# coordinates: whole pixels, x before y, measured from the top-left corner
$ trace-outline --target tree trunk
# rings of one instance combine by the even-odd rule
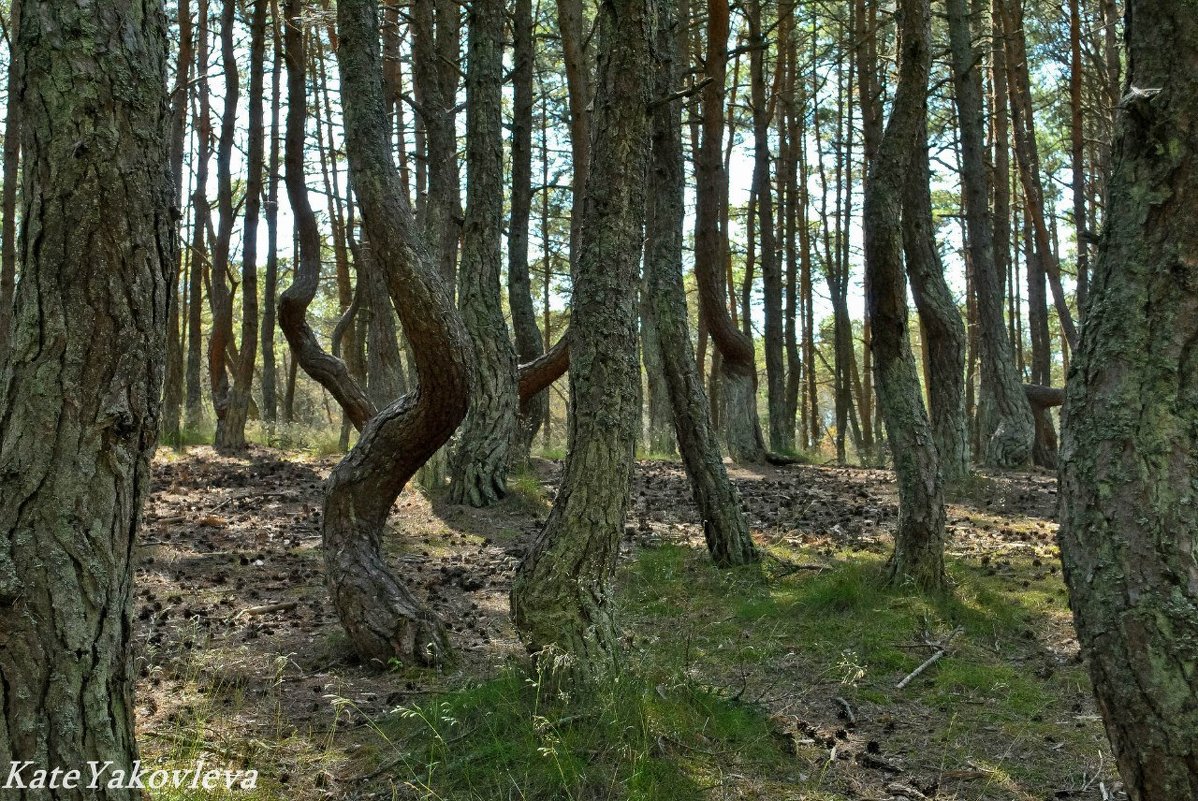
[[[651,165],[648,175],[645,254],[646,296],[671,404],[676,435],[702,522],[708,550],[717,565],[730,566],[750,563],[758,559],[737,491],[728,478],[717,439],[709,424],[709,410],[690,339],[682,267],[685,180],[681,134],[681,108],[678,102],[664,103],[658,100],[652,111]],[[676,41],[679,37],[674,0],[657,0],[657,28],[653,73],[656,77],[655,96],[666,97],[672,92],[680,73],[676,53],[685,52]]]
[[[513,15],[513,100],[511,150],[511,203],[508,236],[508,302],[511,313],[517,360],[521,364],[534,360],[543,353],[542,335],[537,326],[535,309],[533,305],[528,256],[532,192],[531,184],[534,59],[532,0],[515,0]],[[527,463],[533,440],[548,414],[549,396],[542,391],[532,399],[520,403],[516,435],[510,453],[510,461],[515,467]]]
[[[916,126],[916,141],[903,190],[903,246],[913,294],[921,322],[929,369],[924,372],[928,391],[933,440],[936,446],[941,476],[945,482],[957,482],[969,474],[969,451],[964,410],[965,331],[956,302],[946,282],[934,236],[927,140],[927,105],[925,99]]]
[[[7,96],[3,156],[2,230],[0,241],[0,362],[4,360],[10,335],[15,289],[17,235],[16,226],[17,186],[19,179],[21,128],[20,103],[14,101],[19,95],[21,77],[10,45],[10,54],[7,81]],[[19,35],[21,8],[24,0],[11,0],[9,8],[9,42],[16,42]]]
[[[211,149],[211,119],[207,75],[209,55],[208,37],[210,24],[208,0],[198,0],[196,40],[196,111],[193,127],[196,133],[195,162],[196,177],[192,198],[192,234],[189,259],[190,269],[188,280],[188,327],[185,378],[185,426],[193,431],[199,426],[203,416],[203,406],[201,386],[203,275],[208,260],[206,237],[210,214],[210,209],[207,197],[208,166]]]
[[[889,564],[890,580],[899,584],[910,581],[921,590],[940,590],[947,584],[944,569],[945,515],[935,439],[921,399],[919,380],[907,330],[908,317],[902,259],[902,199],[904,182],[910,182],[911,153],[920,144],[922,123],[925,118],[930,62],[930,10],[928,0],[900,0],[898,7],[900,46],[899,75],[893,106],[870,177],[863,216],[868,293],[866,298],[873,323],[874,372],[898,481],[899,519],[895,533],[895,549]]]
[[[646,433],[646,443],[650,453],[660,455],[676,455],[677,447],[673,423],[673,410],[667,381],[666,370],[656,318],[653,311],[649,284],[648,267],[646,263],[644,279],[641,284],[640,321],[641,343],[641,355],[646,378],[648,409],[648,429]]]
[[[980,74],[966,0],[946,0],[950,37],[953,75],[960,130],[962,179],[969,252],[977,304],[982,373],[979,417],[985,449],[984,462],[991,466],[1008,468],[1025,466],[1031,455],[1034,432],[1031,410],[1021,390],[1003,317],[1002,302],[1002,277],[997,274],[993,244],[993,224],[989,209],[990,183],[984,159],[985,142]]]
[[[287,0],[284,48],[287,62],[288,106],[285,129],[285,184],[296,228],[298,246],[293,257],[295,263],[293,283],[281,295],[278,306],[279,324],[291,348],[293,360],[324,387],[337,401],[353,425],[360,431],[377,410],[366,393],[350,374],[344,361],[324,351],[306,320],[306,311],[317,293],[321,269],[321,238],[315,215],[310,204],[304,169],[304,148],[307,101],[306,86],[305,32],[302,16],[303,0]]]
[[[40,770],[109,761],[127,771],[135,758],[131,644],[132,554],[158,432],[170,275],[175,265],[174,203],[170,159],[167,23],[161,2],[99,0],[90,3],[40,2],[27,7],[13,51],[22,80],[23,232],[19,246],[22,273],[10,348],[0,368],[0,557],[0,761],[8,765],[31,760]],[[17,792],[17,797],[94,798],[94,792],[79,790]],[[135,799],[136,791],[107,790],[106,799]]]
[[[1106,231],[1097,254],[1086,320],[1068,384],[1062,442],[1060,547],[1078,635],[1125,787],[1132,801],[1188,801],[1198,796],[1198,639],[1198,516],[1194,479],[1198,471],[1198,299],[1198,176],[1192,124],[1198,113],[1197,17],[1189,0],[1128,0],[1126,37],[1129,50],[1129,87],[1134,87],[1122,104],[1116,137]]]
[[[238,363],[230,390],[228,411],[222,427],[218,420],[217,447],[240,449],[246,447],[245,428],[252,400],[251,393],[258,342],[257,237],[262,194],[263,170],[265,162],[263,108],[267,8],[268,0],[255,0],[252,6],[248,105],[249,109],[247,168],[248,172],[245,193],[245,214],[242,238],[242,305],[241,338]]]
[[[359,441],[329,476],[323,514],[323,532],[327,579],[337,612],[361,658],[387,666],[391,659],[426,664],[441,662],[449,652],[446,637],[435,617],[388,569],[380,546],[389,511],[404,486],[422,464],[446,442],[466,412],[470,388],[470,342],[434,261],[422,244],[392,157],[384,104],[377,0],[339,0],[337,7],[339,41],[338,56],[350,177],[361,205],[362,219],[378,265],[385,274],[389,293],[411,343],[419,389],[381,410],[362,431]]]
[[[571,269],[576,265],[579,249],[583,202],[590,165],[590,106],[592,95],[592,81],[584,47],[585,33],[582,0],[556,0],[563,63],[565,68],[569,109],[572,179],[572,195],[570,253]]]
[[[469,8],[469,68],[466,79],[467,153],[467,185],[469,191],[459,283],[459,309],[473,343],[475,358],[470,408],[460,434],[452,472],[451,501],[479,507],[489,505],[505,496],[509,449],[515,432],[517,409],[516,359],[502,311],[500,269],[503,201],[502,72],[503,0],[476,0]]]
[[[648,152],[649,52],[653,19],[645,0],[614,0],[599,7],[599,65],[593,120],[593,162],[583,206],[584,216],[574,288],[571,333],[570,444],[562,484],[548,521],[519,568],[512,589],[512,617],[527,648],[535,654],[555,646],[574,660],[570,673],[581,678],[612,667],[618,645],[608,588],[624,527],[634,455],[639,369],[636,360],[636,295]]]
[[[184,268],[184,249],[177,246],[175,264],[170,283],[165,375],[163,393],[162,438],[175,447],[181,447],[181,423],[183,396],[184,363],[179,296],[179,280]],[[177,12],[179,39],[174,86],[172,92],[171,166],[175,189],[175,207],[181,215],[184,204],[184,185],[183,163],[187,132],[188,102],[190,98],[191,69],[193,56],[192,29],[189,0],[179,0]],[[4,320],[4,293],[0,289],[0,360],[3,356]],[[10,103],[10,114],[19,104]],[[18,1],[14,6],[14,11],[20,7]],[[9,97],[16,97],[10,92]]]
[[[757,411],[755,354],[752,340],[737,329],[729,314],[724,296],[724,283],[719,279],[725,267],[727,244],[720,231],[720,208],[726,179],[722,157],[723,119],[729,21],[727,0],[709,0],[706,75],[710,80],[702,92],[702,140],[696,162],[697,199],[695,241],[695,274],[699,289],[700,309],[708,324],[711,337],[721,358],[719,381],[723,408],[722,431],[730,455],[737,463],[759,463],[765,459],[765,450]]]
[[[265,207],[265,216],[267,228],[267,249],[263,292],[261,337],[263,418],[270,423],[276,422],[278,414],[277,369],[275,351],[275,337],[278,264],[278,195],[279,173],[279,126],[281,83],[280,75],[284,68],[278,0],[271,0],[273,66],[271,88],[270,147],[267,199]]]

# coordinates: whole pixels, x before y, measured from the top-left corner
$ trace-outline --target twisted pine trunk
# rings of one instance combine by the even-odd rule
[[[469,192],[459,284],[459,308],[476,353],[473,392],[453,463],[451,501],[481,507],[505,497],[509,450],[515,430],[518,407],[515,351],[511,343],[502,310],[500,272],[503,199],[502,96],[502,42],[504,10],[502,0],[475,0],[469,11],[469,68],[466,80],[467,104],[467,181]]]
[[[635,423],[639,408],[636,318],[636,295],[648,152],[649,54],[653,18],[645,0],[612,0],[599,10],[599,67],[593,120],[592,163],[584,201],[581,246],[576,273],[570,339],[571,433],[563,484],[546,525],[519,568],[512,591],[513,619],[527,648],[534,653],[555,645],[573,658],[577,675],[588,675],[611,664],[619,645],[607,590],[625,520],[635,445]]]
[[[652,321],[673,414],[675,432],[700,515],[709,552],[717,565],[730,566],[754,562],[760,557],[753,544],[738,494],[728,477],[717,440],[711,428],[709,408],[689,335],[682,267],[685,180],[681,134],[681,109],[678,102],[662,103],[658,100],[652,115],[652,153],[648,181],[645,257],[647,315]],[[679,73],[675,42],[675,0],[657,0],[658,26],[653,67],[656,78],[655,93],[660,99],[672,93]]]
[[[892,582],[910,581],[923,590],[937,590],[945,585],[944,563],[945,515],[936,447],[921,396],[918,377],[907,331],[908,317],[902,256],[901,197],[924,116],[930,60],[930,14],[928,0],[899,0],[900,49],[899,77],[891,116],[886,126],[872,171],[864,211],[867,299],[873,325],[872,349],[878,397],[885,420],[898,481],[899,519],[895,535],[895,548],[889,567]]]
[[[340,43],[338,51],[347,153],[352,183],[359,199],[364,227],[411,346],[418,388],[379,412],[363,429],[358,443],[329,476],[324,507],[323,530],[327,579],[337,611],[357,652],[366,660],[387,664],[391,659],[424,664],[438,663],[447,656],[449,647],[444,631],[432,613],[388,570],[380,545],[389,510],[409,479],[449,438],[466,413],[472,368],[470,341],[432,259],[424,247],[392,158],[384,103],[377,0],[339,0],[337,14]]]
[[[132,555],[158,431],[170,276],[174,266],[174,198],[169,157],[170,114],[166,89],[168,28],[162,3],[151,0],[96,0],[88,2],[26,2],[14,51],[24,81],[22,94],[24,181],[18,308],[9,352],[0,367],[0,698],[0,763],[32,762],[40,769],[80,767],[109,760],[127,771],[135,758],[131,631]],[[9,788],[5,798],[92,799],[98,794],[85,789],[47,791]],[[116,789],[104,791],[105,799],[135,799],[140,793]]]

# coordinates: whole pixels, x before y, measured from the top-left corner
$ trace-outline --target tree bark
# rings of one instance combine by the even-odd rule
[[[582,0],[556,0],[558,22],[567,87],[567,97],[570,114],[569,119],[572,175],[572,195],[570,253],[571,269],[576,265],[579,251],[583,203],[590,166],[590,115],[590,106],[593,92],[591,72],[585,52],[584,41],[585,33]]]
[[[3,229],[0,233],[0,362],[4,359],[8,344],[12,319],[15,290],[17,236],[16,225],[16,212],[19,175],[21,128],[20,103],[15,100],[19,95],[21,77],[10,47],[9,68],[7,78],[7,96],[3,157],[3,194],[1,212]],[[16,42],[19,36],[22,0],[12,0],[9,9],[9,42]]]
[[[533,303],[528,257],[532,191],[531,185],[534,59],[532,0],[515,0],[513,11],[513,101],[511,147],[511,191],[508,236],[508,304],[511,311],[517,361],[521,364],[534,360],[544,352],[541,333],[538,328]],[[543,392],[531,399],[520,403],[516,435],[510,453],[510,461],[515,466],[527,463],[533,440],[548,414],[549,396]]]
[[[599,9],[599,65],[593,120],[593,160],[583,207],[582,239],[575,279],[571,332],[570,444],[561,488],[544,529],[519,567],[512,590],[512,617],[527,648],[536,654],[556,646],[573,660],[571,674],[582,678],[611,667],[619,646],[608,587],[624,528],[634,454],[639,370],[636,360],[636,294],[649,144],[649,55],[653,18],[645,0],[613,0]]]
[[[903,189],[902,209],[903,245],[912,291],[919,314],[929,369],[924,372],[928,391],[933,440],[936,446],[941,476],[945,482],[957,482],[969,474],[969,453],[964,404],[965,331],[956,302],[947,284],[935,240],[930,191],[930,175],[927,134],[927,104],[925,99],[916,125],[917,137]]]
[[[459,309],[473,343],[475,358],[470,408],[460,433],[452,471],[451,501],[479,507],[490,505],[505,496],[509,449],[515,432],[518,407],[516,357],[502,311],[500,271],[503,203],[502,72],[503,0],[477,0],[469,7],[469,67],[466,78],[467,154],[467,186],[469,191],[459,283]]]
[[[1133,801],[1187,801],[1198,796],[1198,638],[1198,508],[1194,478],[1198,470],[1198,280],[1198,175],[1192,125],[1198,114],[1198,65],[1193,56],[1198,44],[1198,19],[1189,0],[1127,1],[1128,85],[1134,88],[1122,103],[1116,136],[1106,231],[1099,247],[1081,340],[1068,382],[1061,453],[1061,553],[1077,631],[1125,788]]]
[[[269,174],[265,215],[267,230],[267,251],[264,277],[261,336],[263,418],[270,423],[276,422],[278,414],[277,366],[275,352],[275,339],[278,263],[278,195],[280,156],[279,139],[279,125],[281,90],[281,74],[284,68],[284,58],[281,39],[282,33],[278,4],[278,0],[271,0],[272,29],[271,34],[273,58],[271,92]]]
[[[207,228],[210,222],[210,208],[207,197],[208,166],[211,149],[211,115],[207,76],[209,53],[208,39],[210,24],[208,0],[198,0],[196,39],[196,111],[193,127],[196,132],[195,162],[196,178],[192,198],[192,234],[189,259],[187,347],[185,377],[185,426],[194,432],[203,418],[203,406],[201,385],[203,276],[208,260],[206,245]]]
[[[286,0],[286,24],[284,38],[284,49],[287,62],[288,106],[285,128],[285,184],[296,228],[298,246],[294,257],[295,265],[293,283],[281,295],[278,306],[279,325],[288,341],[294,361],[310,376],[319,382],[337,401],[355,427],[360,431],[377,410],[366,393],[350,374],[344,361],[324,351],[306,320],[307,308],[315,297],[319,285],[321,238],[315,215],[310,204],[304,169],[304,149],[307,96],[306,92],[305,23],[302,18],[303,0]]]
[[[728,478],[717,439],[709,424],[709,411],[689,334],[682,266],[685,179],[681,135],[681,110],[679,102],[657,103],[652,111],[650,168],[648,175],[645,251],[646,297],[672,408],[675,431],[710,554],[717,565],[730,566],[751,563],[758,559],[737,491]],[[677,53],[685,51],[677,44],[675,0],[657,0],[657,28],[653,73],[656,77],[655,94],[658,98],[669,96],[680,75]]]
[[[902,199],[904,182],[910,182],[911,153],[919,146],[926,107],[930,61],[930,10],[928,0],[900,0],[898,7],[900,46],[899,77],[892,109],[870,177],[863,218],[867,276],[867,302],[873,323],[874,374],[898,479],[899,518],[895,534],[895,549],[889,564],[890,581],[897,583],[911,582],[921,590],[940,590],[947,584],[944,569],[945,518],[942,489],[935,438],[923,405],[915,361],[910,348],[905,280],[902,259]]]
[[[190,0],[178,0],[177,21],[179,36],[174,85],[171,95],[171,164],[175,190],[175,207],[181,217],[184,204],[184,185],[183,163],[187,132],[188,102],[191,96],[190,90],[193,50]],[[184,362],[179,295],[179,280],[184,268],[184,249],[177,246],[175,266],[170,281],[165,377],[163,390],[162,435],[164,440],[176,447],[181,447],[181,423],[183,396]],[[4,320],[4,293],[0,289],[0,360],[3,356]],[[13,5],[14,12],[20,8],[18,2]],[[11,102],[9,106],[14,108],[19,105]],[[9,97],[16,97],[10,90]]]
[[[985,463],[991,466],[1009,468],[1025,466],[1031,455],[1034,432],[1031,410],[1022,394],[1003,317],[1002,304],[1002,277],[998,275],[995,264],[993,223],[989,207],[990,185],[984,158],[985,143],[979,59],[975,49],[966,0],[946,0],[950,37],[953,77],[960,130],[962,179],[969,252],[977,305],[982,371],[979,406]]]
[[[381,538],[392,504],[416,470],[446,442],[467,411],[472,366],[470,342],[432,257],[424,248],[393,161],[384,103],[377,0],[339,0],[337,7],[339,41],[338,56],[350,177],[361,206],[362,219],[378,265],[386,276],[389,294],[410,341],[419,388],[379,412],[365,427],[357,444],[329,476],[324,506],[323,532],[327,580],[336,610],[357,652],[367,661],[387,665],[391,659],[430,665],[443,661],[448,654],[448,641],[434,614],[389,572],[381,548]]]
[[[720,355],[719,383],[724,413],[721,429],[730,455],[737,463],[758,463],[765,460],[765,448],[757,411],[755,354],[752,340],[737,329],[728,312],[724,295],[724,285],[720,278],[725,267],[727,244],[720,230],[720,210],[726,177],[722,159],[723,119],[729,24],[729,10],[727,0],[709,0],[707,48],[705,70],[709,82],[702,92],[702,140],[696,162],[697,201],[695,239],[695,274],[698,285],[701,312],[708,324],[711,337]]]
[[[167,23],[161,2],[93,1],[27,3],[14,49],[22,80],[23,232],[19,246],[22,272],[10,350],[0,368],[0,536],[0,759],[6,764],[30,760],[40,769],[109,761],[128,771],[135,757],[131,645],[132,554],[158,432],[170,276],[175,264],[174,204],[170,158]],[[18,798],[93,799],[95,792],[76,790],[16,792]],[[113,789],[104,798],[135,799],[140,793]]]

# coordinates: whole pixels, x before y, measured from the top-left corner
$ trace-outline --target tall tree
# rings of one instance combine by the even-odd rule
[[[163,4],[155,0],[100,0],[88,3],[28,0],[14,48],[22,78],[23,234],[19,247],[22,276],[11,345],[0,372],[0,564],[0,761],[63,767],[110,761],[128,770],[136,758],[131,662],[133,550],[158,432],[170,275],[174,266],[167,30]],[[29,793],[37,797],[91,798],[95,792],[80,789]],[[114,789],[103,793],[109,799],[135,799],[137,791]]]
[[[448,643],[436,617],[389,571],[380,545],[388,514],[400,492],[421,465],[447,441],[466,413],[472,369],[470,341],[434,260],[423,243],[393,159],[385,108],[377,0],[338,0],[338,61],[350,177],[361,206],[362,219],[378,268],[385,274],[388,291],[410,343],[419,389],[381,410],[362,431],[359,441],[328,478],[323,518],[323,536],[327,579],[335,607],[355,649],[366,660],[388,664],[392,659],[423,664],[437,663],[447,655]]]
[[[475,369],[470,407],[463,426],[454,460],[451,500],[483,507],[505,496],[509,449],[515,432],[518,402],[515,353],[504,318],[501,300],[500,263],[503,199],[502,94],[503,0],[474,0],[469,10],[467,93],[467,187],[469,191],[459,283],[459,308],[475,349]]]
[[[561,488],[546,524],[518,569],[512,592],[512,615],[525,645],[533,653],[555,645],[574,659],[575,673],[583,676],[610,666],[618,645],[608,588],[624,526],[629,493],[635,441],[635,419],[639,409],[636,315],[636,294],[649,144],[650,56],[653,16],[645,0],[614,0],[599,7],[599,60],[592,123],[592,164],[583,205],[584,214],[573,298],[570,350],[570,445]]]
[[[895,534],[895,548],[889,567],[892,582],[912,581],[920,589],[937,590],[946,585],[943,556],[946,533],[942,486],[936,446],[921,396],[918,375],[907,332],[908,316],[902,256],[903,238],[901,220],[904,182],[910,181],[911,154],[920,143],[926,107],[930,61],[930,10],[928,0],[900,0],[898,8],[900,44],[899,76],[891,115],[886,125],[871,173],[863,218],[868,292],[866,297],[874,327],[871,344],[878,395],[890,441],[899,489],[899,518]]]
[[[263,418],[270,423],[277,421],[277,370],[275,352],[275,337],[278,264],[278,194],[280,157],[279,136],[281,85],[281,75],[285,69],[282,45],[282,31],[279,15],[278,0],[271,0],[271,34],[273,61],[271,75],[270,142],[267,197],[265,205],[265,218],[267,229],[267,248],[263,289],[261,337]]]
[[[533,91],[535,51],[533,38],[534,24],[531,0],[515,0],[512,17],[513,39],[513,102],[512,111],[510,216],[508,230],[508,303],[511,313],[517,360],[521,365],[541,356],[545,348],[536,320],[529,268],[529,226],[532,202],[532,137],[534,96]],[[539,392],[531,399],[520,403],[516,437],[511,450],[511,462],[517,466],[527,461],[533,440],[548,414],[549,398],[547,392]]]
[[[172,108],[171,163],[176,195],[176,208],[181,211],[185,203],[183,165],[187,135],[187,123],[193,56],[191,9],[189,0],[180,0],[177,5],[177,21],[179,36],[174,84],[171,97]],[[178,247],[176,254],[176,263],[171,280],[167,341],[166,369],[163,393],[163,416],[162,433],[165,440],[177,446],[181,445],[181,420],[183,397],[183,346],[178,282],[184,267],[184,248]]]
[[[699,289],[700,310],[720,357],[719,385],[722,396],[722,431],[729,453],[735,461],[750,463],[764,461],[765,450],[757,409],[757,382],[753,341],[737,328],[729,313],[724,294],[725,284],[721,279],[726,267],[728,245],[720,225],[726,176],[722,154],[729,12],[727,0],[708,0],[708,25],[705,68],[707,82],[703,90],[701,118],[702,139],[696,161],[695,274]]]
[[[279,324],[291,349],[293,361],[333,395],[353,425],[360,430],[375,413],[375,406],[347,369],[345,362],[323,350],[306,318],[307,309],[316,296],[321,274],[321,235],[310,203],[304,164],[305,136],[307,110],[305,40],[307,26],[302,14],[304,0],[287,0],[284,40],[284,50],[287,63],[288,107],[285,125],[285,185],[294,220],[297,246],[294,253],[294,281],[281,295],[278,306]]]
[[[1118,121],[1106,229],[1098,251],[1081,340],[1068,381],[1061,453],[1061,553],[1078,635],[1125,787],[1133,801],[1187,801],[1198,795],[1198,677],[1193,669],[1198,660],[1198,509],[1195,480],[1198,469],[1198,365],[1194,345],[1198,338],[1198,174],[1193,167],[1198,151],[1188,132],[1198,115],[1198,18],[1189,0],[1127,0],[1128,86]]]
[[[682,263],[685,184],[682,143],[681,103],[664,101],[672,94],[680,72],[676,55],[685,43],[685,27],[678,25],[674,0],[656,0],[657,26],[654,53],[655,96],[651,127],[651,161],[648,176],[645,246],[646,295],[668,391],[677,439],[703,525],[706,543],[714,561],[721,566],[746,564],[758,558],[736,490],[727,475],[717,440],[710,426],[708,404],[689,335]]]
[[[211,141],[211,114],[208,83],[210,14],[208,0],[198,0],[195,55],[196,101],[193,123],[196,139],[194,156],[196,177],[192,197],[192,232],[188,262],[190,266],[187,285],[188,306],[186,363],[185,368],[185,426],[194,431],[203,417],[203,406],[201,382],[203,277],[208,265],[207,240],[210,211],[207,195]]]
[[[995,264],[993,219],[990,210],[990,182],[985,163],[985,140],[980,68],[981,59],[975,47],[967,0],[946,0],[954,86],[960,133],[961,168],[968,246],[977,306],[982,374],[979,404],[985,463],[992,466],[1017,467],[1027,463],[1031,455],[1034,430],[1032,415],[1013,362],[1011,346],[1003,319],[1002,292],[1003,283]]]

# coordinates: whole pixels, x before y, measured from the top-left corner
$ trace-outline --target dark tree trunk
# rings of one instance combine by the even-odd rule
[[[246,447],[245,428],[252,400],[251,393],[258,342],[257,235],[262,196],[263,170],[265,161],[263,107],[267,6],[268,0],[254,0],[252,8],[248,100],[249,112],[247,170],[245,197],[245,214],[242,238],[242,303],[241,342],[237,367],[234,371],[227,414],[222,426],[218,420],[217,447],[237,449]]]
[[[582,0],[556,0],[559,33],[561,39],[562,57],[566,75],[571,151],[572,181],[571,189],[572,193],[570,252],[571,269],[576,265],[580,246],[579,240],[586,184],[590,167],[590,106],[592,95],[592,77],[585,51],[585,25]]]
[[[208,38],[210,27],[208,0],[198,0],[196,39],[196,113],[193,127],[196,133],[196,177],[192,198],[192,235],[189,256],[187,346],[185,377],[185,426],[194,432],[204,416],[201,385],[203,276],[207,262],[206,238],[210,212],[207,196],[208,167],[211,148],[211,119],[207,76],[209,53]]]
[[[870,177],[864,212],[867,300],[873,323],[872,347],[876,382],[898,480],[899,519],[895,533],[895,549],[889,565],[891,582],[912,582],[922,590],[939,590],[945,586],[944,560],[945,520],[942,487],[933,432],[924,409],[916,366],[907,332],[908,316],[902,258],[902,199],[904,182],[913,181],[910,174],[911,154],[920,143],[928,89],[930,18],[929,0],[899,0],[900,47],[899,76],[893,106]]]
[[[613,0],[599,9],[599,66],[593,119],[592,162],[584,203],[581,247],[576,270],[570,340],[570,446],[561,487],[546,525],[518,570],[512,592],[513,619],[527,648],[534,653],[554,646],[574,658],[573,673],[582,677],[611,666],[619,646],[607,588],[624,528],[634,454],[639,372],[636,360],[636,295],[648,155],[649,53],[653,19],[645,0]]]
[[[16,226],[16,212],[20,154],[21,128],[20,103],[15,101],[19,94],[20,76],[15,59],[11,56],[11,45],[7,80],[7,95],[3,156],[3,167],[2,228],[0,235],[0,362],[4,359],[10,333],[15,289],[17,235]],[[14,43],[19,36],[21,8],[24,0],[12,0],[9,9],[9,40]]]
[[[903,245],[912,291],[919,314],[928,364],[925,376],[928,391],[932,431],[942,477],[945,482],[959,481],[969,473],[969,451],[965,420],[964,387],[965,332],[958,307],[946,282],[934,236],[930,186],[927,134],[927,105],[925,100],[916,126],[917,136],[903,190]]]
[[[240,91],[240,85],[234,38],[236,0],[222,0],[221,29],[221,58],[224,77],[224,94],[220,133],[216,153],[218,226],[212,248],[212,264],[210,272],[210,298],[212,325],[209,341],[208,366],[209,382],[216,422],[215,445],[220,448],[236,448],[244,446],[244,430],[238,432],[232,428],[228,419],[231,402],[231,384],[227,367],[230,347],[233,341],[233,296],[227,279],[231,270],[230,253],[234,221],[234,211],[231,161],[236,134],[237,108]]]
[[[460,433],[452,471],[451,501],[481,507],[505,497],[508,455],[515,431],[517,410],[516,357],[502,312],[500,271],[503,199],[502,92],[503,0],[477,0],[469,7],[469,67],[466,80],[467,152],[467,185],[469,191],[459,283],[459,309],[474,346],[475,358],[470,408]]]
[[[324,387],[337,401],[353,425],[360,430],[375,413],[376,408],[359,384],[353,378],[342,360],[324,351],[306,320],[307,308],[315,297],[319,285],[321,238],[315,215],[310,205],[304,170],[304,146],[307,103],[305,67],[305,33],[301,14],[304,0],[287,0],[284,43],[287,65],[288,99],[285,140],[285,183],[296,227],[298,245],[294,258],[294,280],[280,298],[278,306],[279,324],[291,348],[293,360]]]
[[[170,277],[175,265],[174,203],[170,162],[167,24],[161,2],[41,2],[26,6],[14,52],[22,79],[23,233],[19,247],[22,272],[17,301],[21,309],[0,375],[0,541],[0,757],[5,764],[29,761],[46,770],[108,760],[128,771],[135,756],[131,645],[132,554],[158,432]],[[16,798],[91,799],[95,792],[78,790],[16,792]],[[135,799],[135,791],[107,790],[106,799]]]
[[[184,268],[184,249],[178,246],[175,266],[170,280],[167,342],[161,430],[163,439],[175,447],[181,447],[181,422],[183,398],[184,363],[179,296],[179,280]],[[177,15],[179,38],[175,79],[172,96],[171,166],[175,189],[175,207],[181,215],[184,203],[184,185],[183,163],[187,131],[188,102],[191,96],[190,86],[193,55],[192,28],[189,0],[179,0]],[[0,343],[4,338],[3,307],[4,293],[0,289]],[[0,359],[3,359],[3,344],[0,345]],[[10,113],[18,104],[10,103]],[[14,11],[20,6],[14,2]],[[9,97],[16,97],[10,91]]]
[[[647,306],[658,337],[659,359],[664,371],[676,434],[711,556],[718,566],[744,565],[758,559],[741,506],[739,495],[728,478],[717,440],[709,424],[709,411],[689,334],[682,266],[685,179],[681,135],[681,110],[678,102],[658,103],[652,111],[652,151],[647,194],[645,260]],[[656,97],[666,97],[672,92],[679,74],[677,37],[674,0],[656,0],[658,15],[654,67]]]
[[[263,417],[267,422],[274,423],[278,416],[277,366],[275,352],[275,339],[278,263],[278,194],[280,157],[279,140],[279,125],[281,90],[281,76],[284,66],[281,37],[282,29],[277,0],[271,0],[273,66],[271,88],[270,146],[267,198],[265,206],[265,217],[267,229],[267,249],[263,291],[261,336]]]
[[[648,269],[646,264],[644,280],[641,285],[640,320],[641,356],[644,367],[647,392],[648,424],[645,439],[650,454],[671,455],[678,453],[674,429],[672,404],[669,392],[660,338],[650,296]]]
[[[513,14],[513,107],[511,145],[511,203],[508,236],[508,298],[518,363],[523,364],[536,359],[544,352],[541,333],[538,328],[532,299],[528,257],[532,191],[531,184],[534,58],[532,0],[515,0]],[[510,460],[513,465],[522,465],[527,462],[533,441],[548,413],[549,396],[543,392],[520,404],[516,436],[510,452]]]
[[[990,183],[985,164],[985,143],[979,59],[975,49],[966,0],[946,0],[950,37],[953,75],[960,132],[962,178],[969,254],[977,304],[982,371],[979,412],[985,463],[992,466],[1011,468],[1025,465],[1030,460],[1034,431],[1031,410],[1022,394],[1003,317],[1002,296],[1002,277],[997,273],[994,250],[993,222],[989,207]]]
[[[1133,801],[1186,801],[1198,797],[1198,638],[1198,514],[1194,482],[1198,467],[1198,261],[1198,174],[1192,129],[1198,114],[1198,18],[1189,0],[1128,0],[1126,37],[1129,50],[1129,87],[1117,127],[1106,231],[1099,248],[1081,341],[1068,382],[1062,445],[1060,546],[1078,634],[1125,787]]]
[[[708,324],[711,337],[720,356],[719,384],[723,411],[721,430],[731,457],[738,463],[758,463],[765,459],[765,449],[757,411],[755,355],[752,340],[737,329],[728,312],[722,279],[728,246],[720,227],[722,199],[726,181],[722,152],[729,10],[726,0],[708,0],[708,35],[705,71],[710,80],[702,94],[702,141],[696,161],[697,200],[695,242],[695,273],[699,289],[700,309]]]
[[[339,0],[337,10],[339,41],[338,56],[350,177],[361,206],[362,219],[379,269],[386,275],[388,291],[410,341],[419,388],[379,412],[362,431],[359,441],[329,476],[322,519],[327,579],[335,607],[355,649],[366,660],[387,665],[391,659],[430,665],[444,660],[449,644],[435,616],[388,570],[380,544],[389,511],[400,492],[419,467],[448,440],[466,412],[470,388],[470,342],[433,259],[424,248],[393,160],[384,104],[377,0]]]

